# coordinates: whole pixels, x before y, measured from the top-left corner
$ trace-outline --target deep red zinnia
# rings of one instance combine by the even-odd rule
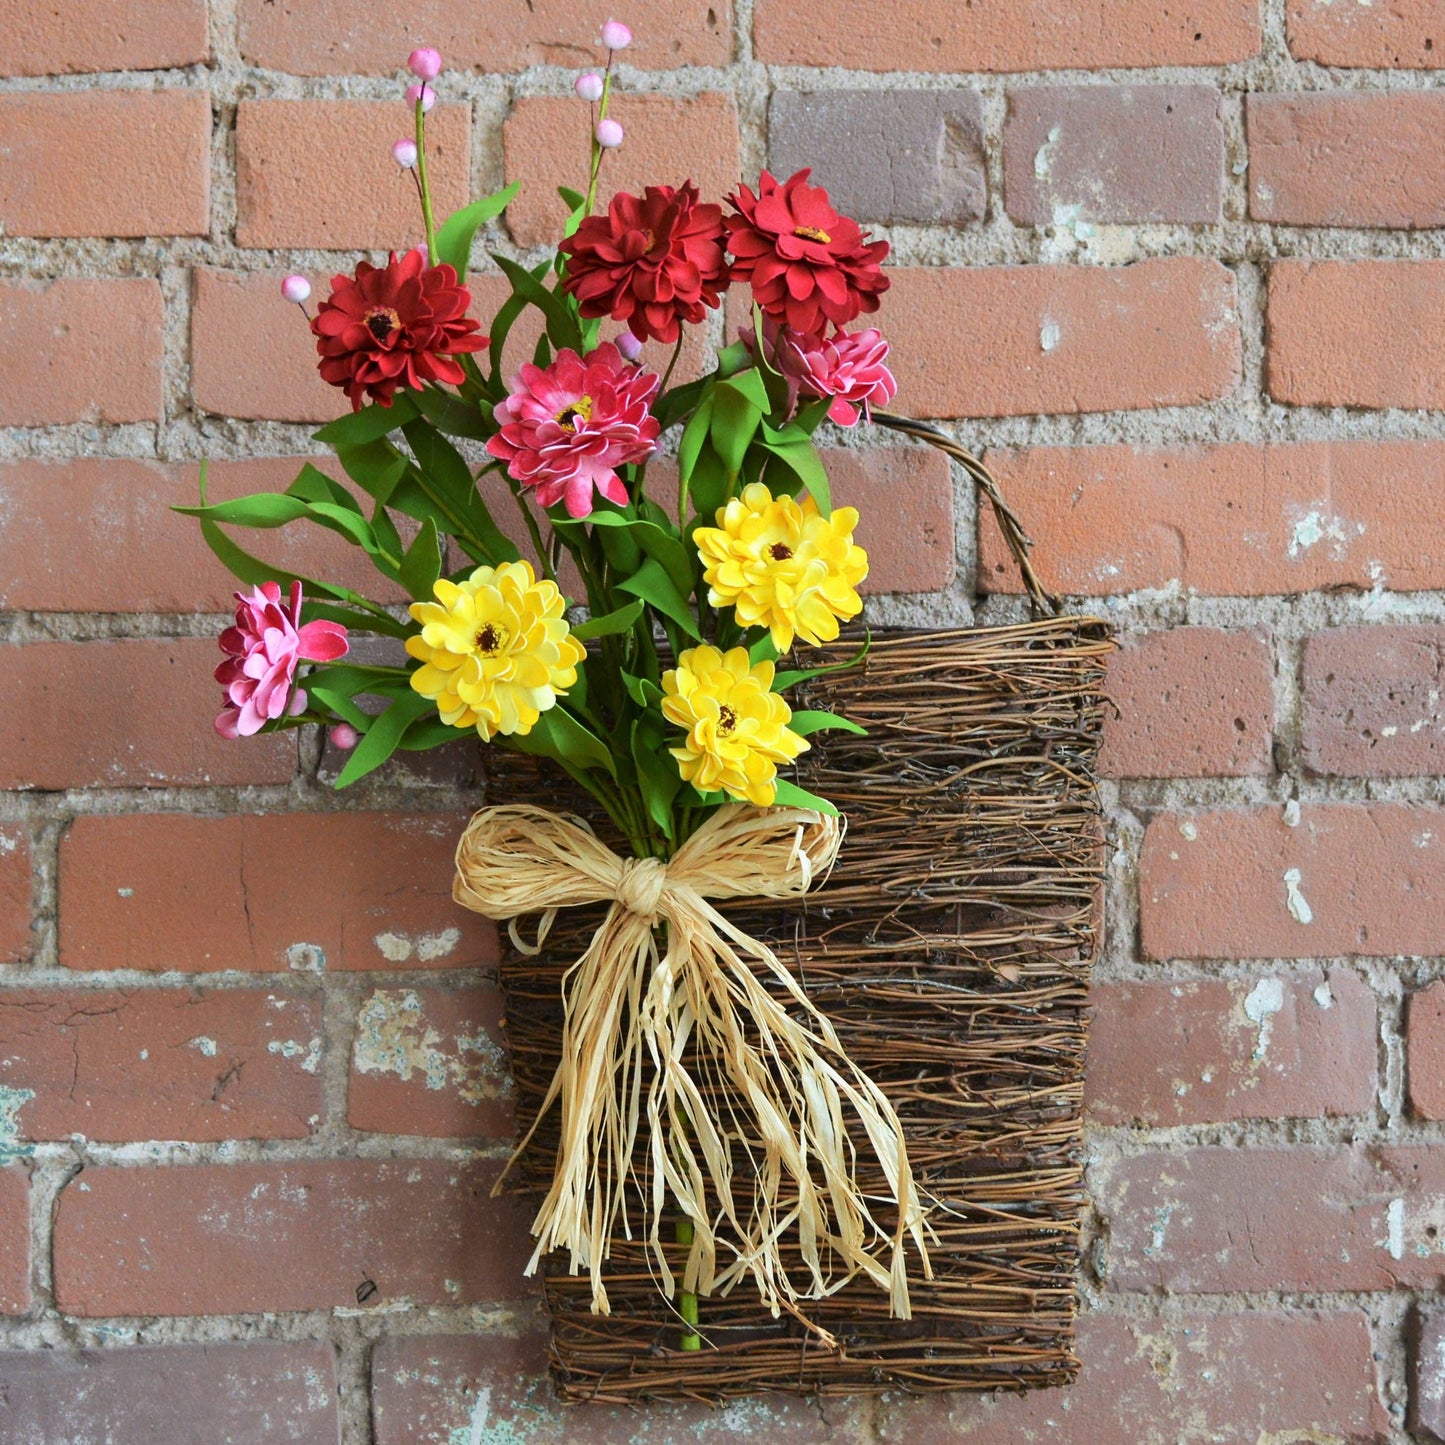
[[[824,188],[806,184],[810,171],[803,169],[781,184],[768,171],[761,172],[757,194],[744,185],[729,199],[738,211],[726,219],[733,277],[750,281],[755,300],[766,314],[795,331],[806,334],[823,334],[828,323],[841,328],[861,313],[878,310],[878,295],[890,285],[880,266],[890,247],[886,241],[869,242],[856,222],[835,212]]]
[[[721,206],[699,203],[697,189],[689,180],[680,187],[648,186],[641,198],[620,192],[611,202],[606,215],[585,218],[574,235],[561,243],[560,250],[569,257],[564,289],[577,297],[584,318],[609,316],[625,323],[639,340],[677,341],[681,322],[702,322],[706,308],[716,308],[729,279],[724,249],[724,233]]]
[[[354,277],[333,276],[331,298],[321,303],[311,326],[318,339],[319,370],[323,380],[345,389],[355,412],[368,396],[389,407],[397,388],[419,390],[425,382],[460,383],[465,375],[453,356],[482,350],[490,342],[479,334],[481,324],[465,314],[471,302],[469,290],[459,283],[455,269],[447,264],[428,266],[423,256],[413,249],[398,260],[394,251],[385,269],[359,262]]]

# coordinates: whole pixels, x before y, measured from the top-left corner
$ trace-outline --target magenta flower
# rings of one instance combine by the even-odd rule
[[[897,383],[886,365],[889,347],[879,330],[873,328],[852,333],[839,332],[827,340],[786,330],[782,331],[777,349],[778,365],[785,375],[796,379],[803,394],[833,399],[827,415],[834,423],[848,428],[857,424],[860,410],[871,421],[873,406],[886,406],[897,393]]]
[[[292,687],[300,661],[327,662],[343,656],[349,650],[345,627],[321,619],[298,627],[302,595],[301,583],[292,583],[289,604],[282,601],[280,585],[268,580],[248,596],[238,592],[234,626],[224,630],[218,642],[226,657],[215,670],[215,677],[225,690],[225,705],[215,721],[216,732],[229,739],[256,734],[268,721],[303,712],[307,701],[304,690]]]
[[[616,467],[645,460],[654,449],[660,426],[648,409],[661,381],[657,375],[626,364],[616,345],[608,341],[581,358],[569,348],[560,351],[548,369],[525,364],[511,384],[509,396],[494,409],[501,431],[486,444],[489,454],[506,462],[511,478],[536,490],[537,502],[546,507],[564,499],[569,517],[588,517],[594,507],[594,491],[622,506],[629,500]]]

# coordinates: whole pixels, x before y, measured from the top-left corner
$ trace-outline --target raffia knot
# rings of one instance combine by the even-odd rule
[[[659,903],[668,880],[666,865],[655,858],[622,859],[622,869],[616,891],[616,901],[625,909],[652,924],[657,921]]]

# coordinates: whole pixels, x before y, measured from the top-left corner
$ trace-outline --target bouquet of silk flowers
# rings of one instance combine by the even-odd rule
[[[494,253],[512,293],[488,323],[474,317],[467,283],[477,234],[505,211],[520,182],[436,222],[427,175],[426,117],[445,81],[437,51],[414,51],[407,97],[414,130],[392,153],[415,183],[427,239],[413,250],[336,277],[312,315],[306,278],[287,276],[281,294],[306,311],[322,377],[345,393],[351,410],[319,431],[350,484],[307,464],[288,490],[207,504],[191,508],[213,550],[247,588],[221,641],[219,733],[232,739],[320,723],[348,755],[337,786],[352,784],[400,750],[426,750],[466,736],[545,759],[594,798],[622,841],[617,852],[579,818],[521,804],[484,807],[461,837],[456,899],[507,924],[517,947],[536,952],[557,909],[602,901],[613,906],[566,980],[563,1057],[542,1111],[561,1109],[562,1136],[552,1186],[536,1214],[537,1262],[555,1248],[592,1279],[593,1310],[608,1311],[603,1268],[614,1228],[646,1230],[663,1294],[677,1302],[683,1348],[700,1348],[699,1300],[750,1278],[775,1313],[867,1274],[907,1317],[906,1251],[927,1262],[926,1227],[897,1116],[783,963],[713,906],[722,899],[794,898],[827,873],[843,838],[837,809],[787,776],[819,731],[856,727],[832,712],[792,709],[789,690],[821,670],[807,655],[860,615],[867,556],[854,539],[857,511],[834,505],[814,434],[825,419],[849,428],[895,395],[882,333],[857,321],[880,308],[887,242],[870,240],[804,172],[738,186],[723,208],[686,180],[596,202],[609,153],[626,140],[610,110],[614,55],[632,36],[615,20],[603,28],[607,68],[579,76],[574,89],[591,110],[591,154],[554,252],[533,266]],[[405,608],[267,565],[223,529],[320,525],[363,550],[380,576],[414,599]],[[702,378],[671,386],[686,328],[704,325],[730,289],[751,298],[740,333]],[[856,1150],[873,1151],[893,1192],[882,1210],[853,1181]],[[396,665],[367,665],[348,657],[354,634],[394,640]],[[528,355],[507,344],[528,312],[542,332]],[[777,1245],[785,1233],[801,1242],[805,1271],[783,1269]],[[519,936],[517,917],[543,915],[532,942]],[[660,374],[642,360],[647,342],[668,359]],[[518,525],[498,526],[499,505],[515,508]]]

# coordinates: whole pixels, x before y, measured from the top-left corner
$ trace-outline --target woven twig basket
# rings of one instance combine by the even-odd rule
[[[655,1284],[645,1239],[614,1238],[605,1278],[612,1314],[592,1315],[588,1280],[569,1276],[560,1257],[544,1278],[555,1380],[568,1400],[719,1399],[765,1391],[816,1393],[1018,1388],[1066,1383],[1078,1368],[1072,1349],[1082,1185],[1080,1125],[1088,981],[1102,926],[1102,841],[1095,775],[1109,629],[1099,618],[1060,615],[1029,565],[1027,537],[981,462],[921,423],[874,417],[946,450],[968,471],[990,503],[1023,574],[1037,620],[1017,625],[943,632],[875,634],[864,666],[810,683],[805,706],[829,706],[865,726],[869,735],[816,738],[800,780],[846,813],[849,831],[831,879],[794,906],[735,911],[735,920],[789,963],[852,1057],[889,1095],[905,1127],[913,1170],[931,1208],[933,1281],[911,1273],[912,1320],[890,1319],[887,1296],[864,1280],[775,1321],[745,1281],[726,1297],[701,1300],[701,1350],[681,1351],[679,1317]],[[576,909],[557,918],[545,957],[508,956],[501,970],[520,1124],[529,1128],[559,1059],[562,974],[587,944],[599,915]],[[558,804],[562,785],[510,754],[493,771],[492,800]],[[556,1110],[541,1125],[510,1179],[518,1191],[537,1192],[549,1181],[556,1145]],[[882,1191],[866,1173],[867,1150],[857,1155],[864,1190]],[[651,1174],[640,1147],[635,1162],[640,1189]]]

